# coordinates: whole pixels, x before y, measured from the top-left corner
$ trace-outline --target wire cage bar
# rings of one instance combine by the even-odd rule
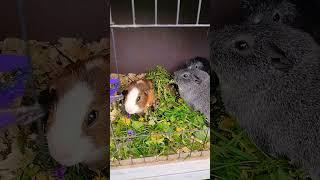
[[[180,0],[177,0],[177,8],[176,21],[176,25],[179,24],[180,10]]]
[[[135,1],[133,0],[131,0],[132,12],[132,19],[134,26],[136,23],[135,10]]]
[[[112,19],[112,11],[110,6],[110,28],[177,28],[182,27],[180,28],[195,27],[202,27],[209,28],[211,24],[199,24],[201,12],[202,2],[202,0],[198,0],[198,5],[196,17],[196,22],[192,24],[187,24],[179,23],[180,17],[180,10],[181,0],[177,0],[176,19],[176,23],[174,24],[159,24],[158,21],[158,0],[154,0],[154,23],[152,24],[138,24],[136,23],[135,4],[135,0],[131,0],[131,8],[132,20],[132,24],[116,24]]]
[[[155,18],[154,16],[155,20],[155,25],[159,24],[158,23],[157,20],[158,18],[158,14],[157,16],[158,12],[157,14],[158,9],[157,5],[158,7],[158,2],[159,1],[155,0]]]
[[[202,0],[199,0],[198,9],[197,13],[197,17],[196,24],[199,24],[200,13],[201,11]]]

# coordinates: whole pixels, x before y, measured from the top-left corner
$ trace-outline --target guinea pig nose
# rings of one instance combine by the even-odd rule
[[[241,51],[244,50],[248,49],[249,47],[248,41],[247,43],[245,40],[239,40],[235,42],[235,48]]]
[[[235,38],[232,42],[232,44],[233,48],[234,48],[239,51],[247,51],[248,49],[253,47],[255,41],[254,36],[253,36],[250,34],[242,34],[235,37]]]

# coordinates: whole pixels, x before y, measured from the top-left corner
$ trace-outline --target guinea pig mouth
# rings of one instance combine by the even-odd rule
[[[143,112],[143,110],[142,109],[138,107],[134,108],[129,107],[125,107],[126,112],[129,114],[135,114]]]
[[[56,150],[52,148],[51,149],[49,145],[49,151],[53,159],[57,160],[56,161],[62,165],[67,166],[72,166],[76,164],[80,163],[82,158],[76,157],[76,152],[75,154],[71,154],[60,152],[56,152]]]
[[[58,159],[60,160],[56,159],[54,159],[62,165],[67,166],[72,166],[77,164],[81,162],[74,159]]]
[[[81,136],[71,132],[69,129],[68,134],[66,131],[56,130],[54,126],[53,128],[48,129],[50,130],[47,133],[47,137],[49,152],[53,159],[54,159],[61,164],[67,166],[72,166],[76,164],[80,163],[91,153],[95,146],[94,145],[91,140],[87,137],[81,137]]]

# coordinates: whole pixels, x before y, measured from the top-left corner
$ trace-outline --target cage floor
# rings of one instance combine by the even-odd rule
[[[151,157],[139,158],[123,160],[115,160],[111,162],[111,168],[114,169],[118,169],[130,167],[136,167],[149,165],[162,164],[173,162],[183,161],[191,159],[193,160],[198,159],[206,159],[210,157],[210,151],[196,151],[198,152],[186,153],[174,154],[166,156],[155,156]]]

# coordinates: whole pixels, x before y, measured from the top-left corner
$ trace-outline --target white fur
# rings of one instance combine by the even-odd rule
[[[67,166],[71,166],[78,163],[91,158],[90,155],[94,150],[94,144],[88,137],[82,136],[82,125],[86,115],[89,107],[94,98],[94,93],[85,82],[77,82],[74,87],[64,94],[62,98],[58,100],[55,113],[53,115],[54,121],[49,129],[47,136],[49,149],[51,156],[60,163]]]
[[[136,101],[138,97],[139,93],[139,89],[135,87],[133,88],[128,92],[127,97],[125,103],[125,110],[130,114],[134,114],[143,112],[143,109],[139,107],[136,103]]]

